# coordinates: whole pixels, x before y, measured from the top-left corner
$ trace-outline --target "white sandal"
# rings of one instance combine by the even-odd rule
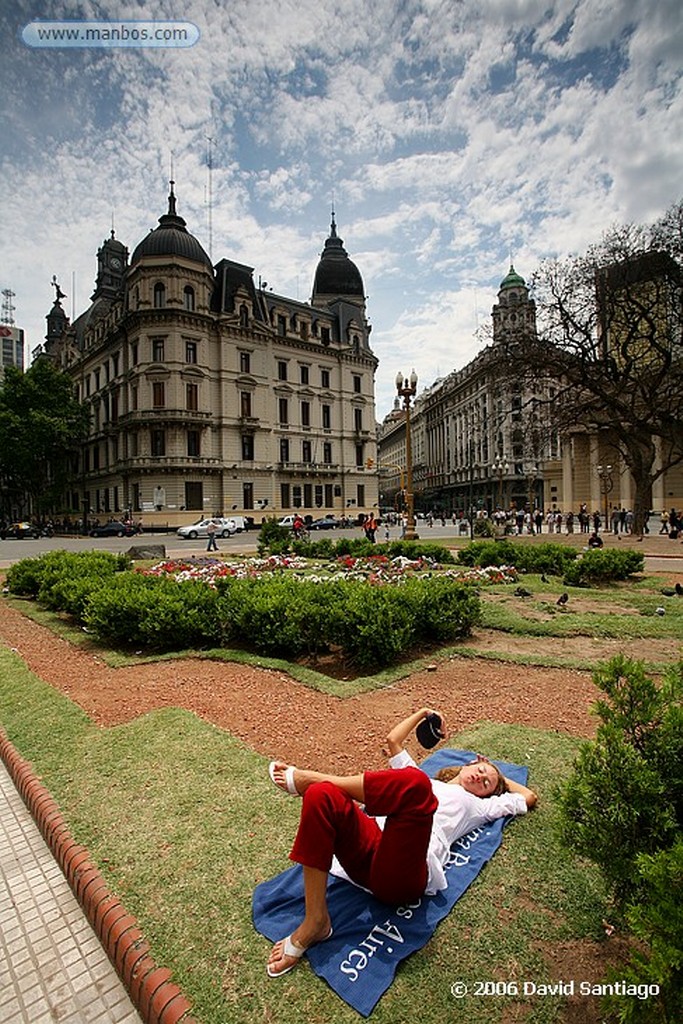
[[[275,778],[275,773],[276,767],[279,762],[271,761],[268,770],[271,781],[280,789],[290,795],[295,796],[301,796],[296,787],[294,780],[294,774],[297,769],[293,766],[288,766],[285,771],[284,776],[285,784],[284,788]]]
[[[266,967],[267,975],[271,978],[277,978],[287,973],[297,966],[299,961],[307,951],[309,947],[302,947],[293,941],[292,936],[290,935],[281,940],[283,949],[280,957],[287,957],[292,958],[296,961],[289,966],[280,971],[276,971],[272,970],[272,966],[269,962]],[[328,933],[322,941],[326,941],[333,935],[333,927],[331,927]]]

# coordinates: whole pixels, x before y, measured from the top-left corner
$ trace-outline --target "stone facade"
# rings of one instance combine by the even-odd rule
[[[90,307],[70,325],[57,299],[49,315],[45,353],[72,376],[79,398],[92,408],[92,430],[64,507],[99,515],[144,514],[145,523],[183,524],[206,514],[242,514],[257,519],[298,509],[314,517],[327,513],[355,515],[377,504],[377,478],[364,468],[376,455],[374,382],[377,360],[370,347],[362,279],[337,236],[334,220],[316,271],[310,304],[275,294],[254,280],[254,269],[224,258],[214,265],[178,213],[172,186],[168,211],[129,257],[126,248],[112,235],[99,250],[96,286]]]

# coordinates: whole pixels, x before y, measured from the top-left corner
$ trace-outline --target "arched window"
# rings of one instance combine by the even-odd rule
[[[241,328],[247,328],[249,325],[249,313],[248,309],[246,305],[242,304],[239,309],[240,323]]]
[[[185,309],[189,311],[195,311],[195,293],[193,288],[189,285],[184,288],[184,301]]]
[[[154,287],[154,308],[162,308],[166,305],[165,298],[166,289],[163,283],[157,282]]]

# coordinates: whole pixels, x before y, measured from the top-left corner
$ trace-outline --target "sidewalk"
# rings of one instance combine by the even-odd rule
[[[52,854],[18,792],[4,764],[0,758],[0,1004],[2,1024],[140,1024],[141,1019]]]

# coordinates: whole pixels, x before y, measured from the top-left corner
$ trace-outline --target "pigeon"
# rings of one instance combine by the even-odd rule
[[[683,596],[683,586],[678,582],[676,582],[675,587],[675,591],[678,596]]]
[[[547,583],[549,582],[549,580],[545,574],[542,574],[541,577],[540,576],[542,582]]]
[[[676,590],[671,587],[665,587],[661,589],[660,593],[665,596],[670,597],[676,595]]]
[[[565,592],[566,593],[561,594],[556,603],[558,606],[563,607],[567,604],[569,599],[569,595]]]
[[[532,596],[532,593],[523,587],[520,586],[515,589],[514,594],[516,596],[524,598]]]
[[[665,615],[665,610],[662,606],[655,608],[656,614],[661,616]]]

